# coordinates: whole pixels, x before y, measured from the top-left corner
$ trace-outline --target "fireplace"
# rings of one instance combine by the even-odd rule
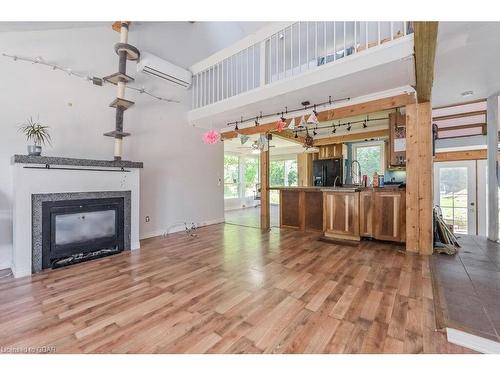
[[[131,249],[131,191],[105,191],[103,192],[89,192],[32,194],[32,272],[38,272],[44,269],[61,267],[118,253],[122,251]]]
[[[42,268],[55,268],[120,252],[124,250],[124,198],[102,198],[95,199],[62,200],[42,203]]]

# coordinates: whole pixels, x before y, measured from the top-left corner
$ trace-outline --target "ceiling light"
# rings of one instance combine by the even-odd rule
[[[468,97],[473,96],[474,92],[471,90],[467,90],[469,91],[465,91],[461,93],[461,96],[464,97]]]
[[[238,121],[237,123],[236,121],[234,130],[237,131],[239,130],[238,125]]]
[[[294,138],[298,138],[298,135],[296,131],[295,134]]]
[[[366,119],[363,123],[363,128],[367,128],[367,124],[366,121],[367,123]]]
[[[332,133],[336,133],[336,128],[334,124],[332,131]]]
[[[347,131],[351,131],[351,123],[349,122],[348,124]]]

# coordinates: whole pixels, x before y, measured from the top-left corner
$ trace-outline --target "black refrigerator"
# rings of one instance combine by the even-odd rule
[[[334,159],[314,160],[313,163],[313,182],[314,186],[333,186],[337,176],[336,186],[342,185],[343,181],[343,158],[332,158]]]

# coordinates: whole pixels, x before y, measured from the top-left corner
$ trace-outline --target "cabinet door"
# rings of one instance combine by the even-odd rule
[[[359,193],[351,192],[326,192],[324,198],[324,228],[325,236],[342,239],[359,240]]]
[[[374,195],[374,214],[373,218],[374,226],[374,236],[376,239],[383,240],[400,242],[404,242],[405,238],[405,197],[404,192],[397,191],[393,192],[375,192]]]
[[[360,194],[360,236],[365,237],[373,237],[374,233],[373,226],[373,195],[372,191],[361,191]]]

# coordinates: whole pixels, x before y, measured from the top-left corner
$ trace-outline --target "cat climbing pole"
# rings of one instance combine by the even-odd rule
[[[120,33],[120,42],[115,44],[114,48],[119,58],[118,72],[104,78],[104,80],[117,86],[117,98],[109,106],[116,109],[115,130],[103,134],[106,136],[114,138],[114,160],[121,160],[123,147],[123,138],[131,134],[123,131],[123,122],[124,112],[135,103],[125,98],[125,94],[126,84],[133,81],[133,78],[126,74],[126,70],[127,60],[136,61],[140,58],[140,53],[138,49],[128,43],[128,34],[130,22],[123,21],[113,23],[112,29]]]

